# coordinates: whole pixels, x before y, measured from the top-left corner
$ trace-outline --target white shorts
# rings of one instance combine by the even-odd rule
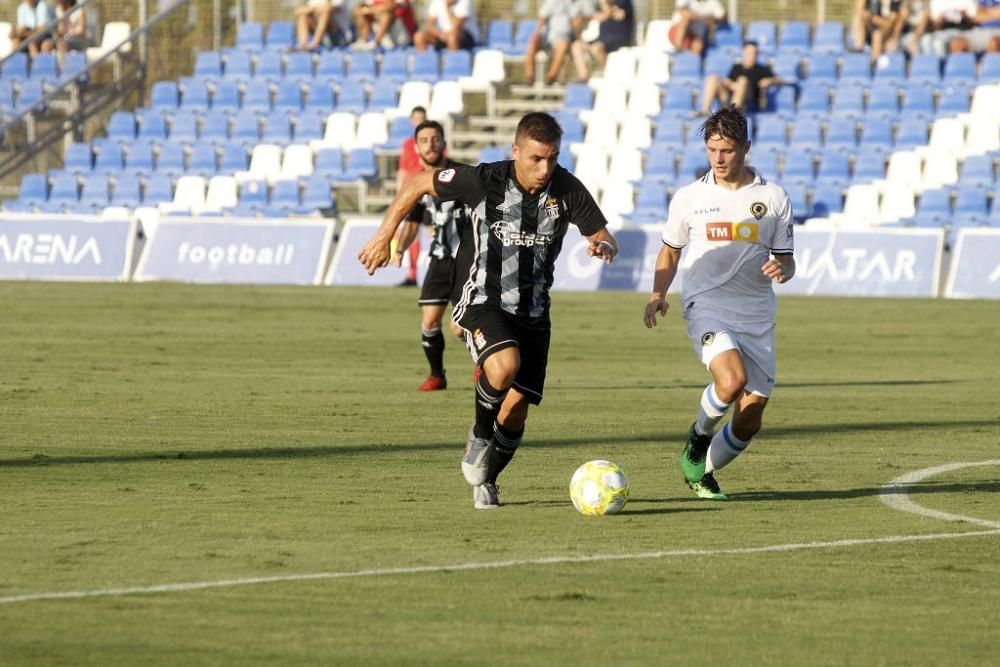
[[[746,375],[746,391],[764,397],[769,397],[774,386],[776,371],[776,361],[773,326],[760,334],[734,331],[732,327],[710,317],[698,317],[688,320],[688,334],[695,353],[707,369],[715,357],[725,351],[735,349],[741,354]]]

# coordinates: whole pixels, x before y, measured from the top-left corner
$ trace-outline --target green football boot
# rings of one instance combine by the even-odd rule
[[[700,481],[694,482],[688,481],[686,482],[699,498],[721,501],[728,501],[728,496],[722,492],[717,481],[716,481],[712,472],[708,472],[702,477]]]
[[[698,482],[705,474],[707,452],[713,436],[700,435],[696,430],[693,423],[689,432],[689,436],[680,459],[682,473],[688,483]]]

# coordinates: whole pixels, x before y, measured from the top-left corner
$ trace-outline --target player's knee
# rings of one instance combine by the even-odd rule
[[[727,404],[732,403],[743,394],[746,382],[745,373],[738,371],[734,371],[715,379],[715,389],[716,393],[721,400]]]

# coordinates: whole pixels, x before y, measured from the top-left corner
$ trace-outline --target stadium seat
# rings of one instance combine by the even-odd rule
[[[39,79],[25,80],[20,86],[17,103],[17,111],[23,111],[32,108],[36,112],[42,113],[48,108],[44,102],[45,94],[45,83]]]
[[[773,21],[757,20],[749,23],[746,28],[744,38],[748,41],[753,41],[757,43],[762,51],[766,51],[773,50],[776,45],[776,26]]]
[[[597,114],[595,113],[588,124],[584,136],[584,145],[600,146],[606,153],[610,153],[618,143],[618,126],[613,116],[609,114]]]
[[[470,76],[472,73],[472,56],[469,51],[460,50],[458,51],[444,51],[442,57],[441,78],[445,80],[458,80],[462,77]]]
[[[196,80],[192,80],[185,84],[181,93],[180,105],[182,109],[193,110],[205,110],[209,108],[210,104],[209,91],[207,86],[203,83]]]
[[[178,178],[170,211],[193,212],[203,209],[205,202],[206,180],[202,176],[185,175]]]
[[[335,108],[335,104],[333,90],[329,82],[322,80],[317,80],[312,82],[308,86],[307,95],[307,99],[305,107],[308,110],[314,110],[330,112]]]
[[[94,207],[102,207],[110,205],[108,175],[94,173],[84,177],[80,197],[80,203]]]
[[[350,113],[334,112],[327,117],[325,127],[324,136],[321,142],[322,147],[339,148],[349,150],[355,144],[356,126],[356,116]]]
[[[14,84],[11,80],[0,79],[0,119],[2,119],[5,113],[15,108]]]
[[[340,176],[343,171],[343,154],[341,148],[322,148],[314,153],[314,175],[321,176],[328,179],[332,179]]]
[[[638,116],[626,117],[620,128],[619,135],[619,145],[647,150],[652,144],[653,131],[650,119],[644,115]]]
[[[209,180],[203,206],[195,213],[219,212],[236,207],[239,201],[237,180],[233,177],[225,175],[214,176]]]
[[[316,77],[322,79],[326,80],[328,84],[342,82],[346,74],[345,59],[343,51],[321,51],[317,67]]]
[[[639,57],[636,76],[636,80],[661,85],[666,84],[670,77],[670,57],[667,53],[660,51],[656,51],[646,48],[641,51]]]
[[[93,154],[90,144],[86,143],[72,143],[67,146],[64,154],[63,167],[64,171],[71,174],[79,176],[90,172],[93,168]]]
[[[893,142],[892,133],[892,124],[890,120],[886,118],[869,115],[862,120],[861,140],[860,142],[862,146],[880,146],[886,148],[891,147]]]
[[[847,151],[853,153],[857,146],[857,132],[856,124],[849,120],[840,120],[828,123],[825,135],[824,144],[825,148],[832,148]]]
[[[914,191],[907,188],[895,187],[886,189],[883,193],[878,218],[879,223],[891,223],[906,219],[913,218],[916,214]]]
[[[59,77],[56,57],[54,53],[46,53],[42,52],[35,55],[31,60],[30,67],[29,78],[49,81],[54,84]]]
[[[240,183],[239,194],[239,204],[254,207],[266,207],[268,203],[268,190],[267,183],[261,180],[251,179]]]
[[[649,82],[637,81],[633,83],[628,95],[627,113],[634,117],[644,116],[649,117],[655,116],[659,114],[661,110],[661,93],[658,86]]]
[[[347,78],[352,81],[360,81],[369,82],[373,81],[377,78],[376,63],[374,54],[370,52],[356,51],[351,54],[348,71]]]
[[[638,148],[619,144],[610,154],[609,172],[614,181],[637,182],[643,178],[642,153]]]
[[[125,168],[124,173],[134,176],[141,175],[147,175],[154,171],[154,160],[152,143],[136,141],[125,145]]]
[[[365,110],[366,104],[363,86],[346,84],[338,91],[336,106],[336,110],[343,113],[362,114]]]
[[[867,117],[875,116],[892,120],[897,118],[900,110],[899,101],[897,90],[894,85],[884,86],[876,81],[869,93],[867,108]]]
[[[171,180],[168,175],[158,173],[150,175],[145,184],[143,196],[143,205],[156,205],[160,203],[172,201],[173,196],[172,191]]]
[[[112,21],[104,24],[101,33],[101,40],[99,45],[95,47],[87,47],[86,52],[86,57],[89,62],[94,62],[120,47],[120,53],[127,53],[131,51],[131,43],[126,43],[132,31],[130,25],[123,21]]]
[[[264,36],[263,27],[260,23],[254,22],[245,22],[238,25],[236,39],[236,48],[242,50],[259,51],[263,49],[264,45]]]
[[[844,82],[857,82],[868,83],[872,77],[872,67],[870,54],[865,53],[848,53],[841,57],[840,80]]]
[[[210,178],[216,174],[218,169],[216,148],[213,144],[207,143],[198,143],[192,146],[191,152],[186,171],[187,173],[201,176],[206,178]]]
[[[502,148],[498,146],[485,146],[480,149],[479,156],[479,163],[488,163],[501,161],[506,159],[506,151]]]
[[[282,56],[280,52],[267,50],[258,55],[256,61],[253,71],[253,76],[255,83],[264,81],[271,82],[275,82],[283,78],[283,73]]]
[[[239,88],[236,82],[228,80],[220,80],[214,84],[212,93],[211,104],[212,109],[218,111],[236,112],[240,106],[240,101]]]
[[[524,54],[528,43],[538,21],[534,18],[520,19],[515,27],[513,44],[509,55],[520,56]]]
[[[380,78],[373,85],[366,107],[366,111],[383,111],[387,109],[395,109],[398,104],[398,100],[396,90],[396,84],[392,81],[387,80]]]
[[[280,178],[285,179],[295,179],[310,176],[313,172],[313,151],[308,145],[293,145],[288,147],[283,151],[280,174]]]
[[[752,150],[749,160],[749,165],[753,167],[758,173],[770,179],[777,179],[780,173],[778,164],[781,153],[777,151],[765,150]]]
[[[964,184],[978,186],[993,187],[996,181],[994,171],[994,159],[992,155],[970,155],[964,159],[961,169],[961,175],[960,182]]]
[[[830,85],[834,84],[837,80],[837,60],[835,55],[828,53],[814,53],[807,58],[807,77],[810,82],[824,82]]]
[[[218,79],[222,77],[223,69],[221,53],[212,51],[214,52],[199,52],[196,57],[193,73],[194,78],[201,78]]]
[[[221,158],[219,164],[219,173],[235,173],[239,171],[245,171],[248,167],[248,155],[246,150],[243,146],[238,144],[227,143],[222,145],[221,150]]]
[[[955,189],[955,201],[953,211],[956,216],[979,216],[985,218],[988,214],[987,191],[974,185],[962,184]]]
[[[294,45],[294,33],[293,26],[290,22],[282,21],[272,21],[268,26],[266,43],[265,45],[267,50],[286,50],[291,49]]]
[[[811,77],[803,83],[800,93],[798,104],[798,111],[800,114],[807,113],[816,113],[826,115],[830,110],[830,90],[828,85],[824,82],[814,82]]]
[[[832,109],[832,113],[837,117],[834,122],[838,122],[845,118],[861,118],[864,114],[864,88],[856,85],[843,83],[834,90],[834,99]]]
[[[377,174],[377,168],[374,151],[369,148],[352,148],[347,156],[345,167],[342,179],[347,180],[367,179],[374,178]]]
[[[693,102],[690,88],[686,85],[681,85],[671,82],[667,87],[665,91],[665,96],[662,105],[663,112],[674,112],[689,113],[694,110]]]
[[[607,217],[609,222],[613,227],[621,224],[624,216],[628,216],[634,211],[634,200],[635,196],[634,187],[631,183],[615,180],[607,184],[602,190],[600,200],[600,207]]]
[[[308,143],[321,140],[323,135],[322,121],[324,117],[313,113],[307,113],[299,116],[296,120],[293,129],[293,141],[297,143]]]
[[[122,206],[131,208],[135,208],[141,204],[140,187],[139,179],[137,175],[128,173],[124,173],[117,176],[114,183],[114,187],[110,199],[110,204],[116,206]]]
[[[729,47],[738,49],[743,43],[743,28],[740,22],[731,20],[716,26],[715,37],[715,46],[719,48],[725,48]],[[666,30],[663,34],[666,35]]]
[[[876,223],[880,209],[879,190],[876,186],[868,184],[856,184],[850,186],[846,192],[843,205],[843,226],[854,228],[866,228]]]
[[[927,83],[935,85],[939,83],[941,78],[941,60],[936,54],[930,53],[922,53],[916,55],[911,59],[908,80],[910,84]]]
[[[399,115],[409,115],[414,107],[419,106],[426,108],[430,107],[432,89],[432,85],[427,82],[415,81],[407,81],[401,86],[397,113]]]
[[[159,145],[155,167],[157,173],[164,174],[173,177],[183,174],[186,168],[183,146],[172,142],[165,142]]]
[[[939,99],[937,109],[937,115],[955,115],[965,113],[969,111],[970,94],[970,87],[966,85],[966,81],[962,80],[955,81],[946,81],[944,87],[939,89]]]
[[[285,145],[291,141],[291,124],[289,116],[285,113],[280,111],[274,111],[264,116],[264,122],[263,131],[261,135],[261,141],[272,144]]]
[[[892,185],[904,186],[915,191],[919,188],[922,177],[922,161],[919,154],[915,151],[903,151],[897,150],[890,155],[886,172],[886,180]]]
[[[261,143],[253,147],[248,171],[236,174],[237,178],[241,180],[264,180],[270,183],[279,178],[281,173],[281,165],[282,149],[279,145]]]
[[[976,54],[969,52],[963,52],[961,53],[951,53],[946,57],[944,65],[943,77],[945,81],[966,80],[964,81],[973,82],[977,79],[976,66]]]
[[[298,209],[301,203],[299,192],[299,183],[295,180],[282,179],[276,181],[272,184],[272,188],[269,203],[271,207],[283,209],[286,213]]]
[[[381,147],[388,143],[388,124],[384,113],[378,112],[368,112],[359,116],[356,128],[354,147],[375,148]],[[449,82],[456,85],[456,82]]]
[[[696,54],[684,51],[674,53],[670,60],[671,71],[669,83],[677,85],[681,84],[694,85],[700,85],[702,74],[702,65],[701,58]]]
[[[594,96],[589,86],[585,83],[572,83],[566,86],[562,110],[575,112],[592,109],[594,104]]]
[[[965,142],[965,124],[960,118],[940,117],[932,123],[928,145],[932,153],[936,155],[943,155],[960,156],[964,154]]]
[[[885,178],[886,166],[885,154],[879,145],[863,145],[855,156],[854,166],[852,176],[852,183],[865,183]]]
[[[226,114],[213,109],[203,116],[199,137],[202,140],[210,141],[214,143],[223,143],[227,141],[229,137],[229,120]]]
[[[223,77],[228,80],[239,82],[248,82],[252,77],[252,61],[249,53],[243,52],[230,52],[226,57],[224,61]]]
[[[85,71],[87,67],[87,62],[85,53],[78,51],[69,51],[63,57],[63,61],[60,70],[60,80],[67,80],[75,76],[78,83],[85,83],[89,82],[89,74]]]
[[[651,151],[648,155],[644,170],[644,182],[648,182],[657,183],[663,186],[671,186],[677,181],[676,164],[676,155],[674,151],[657,147],[657,150]]]
[[[487,27],[486,44],[488,48],[500,50],[504,53],[508,53],[512,52],[514,34],[512,20],[496,19],[491,21]]]
[[[242,110],[250,110],[260,112],[266,112],[271,110],[271,99],[270,86],[262,83],[255,83],[247,86],[244,92],[241,105]]]
[[[817,177],[817,182],[835,184],[845,187],[849,184],[850,180],[849,166],[850,166],[848,155],[844,152],[837,150],[827,148],[821,152]]]
[[[244,110],[235,115],[234,122],[231,135],[231,139],[245,143],[252,144],[257,143],[260,139],[259,120],[257,114],[252,111]]]
[[[980,83],[995,83],[1000,80],[1000,53],[993,52],[983,54],[980,64],[979,73],[979,79]]]
[[[154,141],[160,141],[166,139],[167,135],[167,127],[165,117],[161,114],[154,111],[147,110],[138,117],[139,129],[136,138]]]
[[[278,83],[273,107],[276,110],[284,112],[298,112],[302,110],[302,93],[300,85],[297,81],[282,81]]]
[[[9,55],[0,66],[0,79],[7,81],[22,81],[28,79],[29,75],[28,66],[29,62],[27,54],[22,52],[18,52]]]
[[[434,83],[440,79],[440,65],[438,55],[436,51],[431,50],[423,52],[417,52],[413,54],[412,68],[408,80],[423,81]]]
[[[787,124],[784,118],[775,116],[765,115],[760,118],[756,127],[756,144],[761,146],[770,145],[774,145],[783,148],[787,145],[788,141],[787,136]]]
[[[563,129],[563,143],[566,145],[582,142],[584,137],[584,130],[582,122],[578,116],[573,115],[571,116],[564,116],[560,117],[559,122]],[[567,153],[570,151],[561,151]]]
[[[330,186],[330,182],[325,178],[318,176],[312,176],[306,180],[302,195],[301,207],[295,212],[304,214],[318,210],[328,210],[334,208],[334,200]]]
[[[644,181],[640,186],[636,195],[636,199],[631,219],[634,224],[653,224],[665,220],[667,215],[667,203],[668,199],[666,188],[660,183]]]
[[[923,216],[935,215],[950,216],[951,212],[951,194],[950,190],[940,189],[931,189],[921,193],[919,197],[919,204],[917,210],[918,215]]]
[[[678,171],[678,179],[683,182],[688,182],[698,178],[706,172],[709,168],[709,164],[707,155],[703,146],[693,144],[687,146],[681,154],[681,159]]]
[[[150,108],[155,109],[163,109],[171,111],[177,108],[179,97],[177,83],[170,81],[158,81],[153,84],[150,95]]]
[[[779,52],[790,49],[800,49],[805,50],[810,47],[810,27],[808,23],[804,21],[791,20],[782,23],[779,37],[777,45]]]
[[[906,59],[903,53],[895,52],[897,53],[884,54],[880,56],[878,60],[874,65],[874,78],[876,83],[898,86],[906,79]]]
[[[314,76],[312,55],[310,53],[293,51],[288,54],[287,57],[284,78],[300,85],[310,82]]]
[[[790,83],[796,83],[801,77],[801,67],[802,61],[798,53],[791,53],[779,51],[775,58],[773,65],[773,72],[784,81]],[[719,74],[724,77],[728,74],[728,71]]]
[[[844,52],[844,24],[838,21],[827,21],[817,25],[815,28],[812,47],[815,52],[819,52],[839,54]]]
[[[799,183],[788,183],[785,188],[787,194],[792,208],[793,218],[796,222],[802,222],[807,216],[809,211],[808,202],[809,184],[799,182]]]
[[[789,144],[793,150],[816,150],[822,145],[821,136],[821,124],[819,119],[808,117],[798,119],[791,124],[791,133]]]
[[[75,175],[65,173],[54,176],[52,180],[48,201],[54,204],[64,205],[67,204],[74,204],[79,200],[78,191],[78,181]]]
[[[903,118],[897,130],[894,145],[895,149],[907,149],[927,145],[928,135],[928,123],[920,117],[914,118]]]
[[[594,196],[598,196],[600,188],[608,179],[608,160],[607,151],[601,146],[594,144],[582,146],[577,156],[574,174]]]
[[[782,170],[782,180],[790,182],[799,181],[807,183],[811,183],[815,180],[814,163],[814,158],[813,153],[803,147],[800,147],[793,150],[789,150],[784,157],[784,164]]]
[[[105,175],[120,173],[124,168],[124,163],[122,149],[117,143],[108,143],[100,147],[95,153],[94,171]]]
[[[176,142],[193,143],[197,141],[198,137],[198,117],[193,111],[182,109],[177,112],[172,116],[170,124],[169,135],[170,140]]]
[[[31,205],[44,202],[48,197],[48,184],[45,175],[41,174],[25,174],[22,178],[17,201],[23,204]]]

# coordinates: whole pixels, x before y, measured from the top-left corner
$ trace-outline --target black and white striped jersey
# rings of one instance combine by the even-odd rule
[[[454,200],[444,200],[426,194],[407,216],[407,220],[432,226],[433,237],[427,254],[434,259],[454,259],[457,254],[461,236],[466,225],[470,224],[468,209],[462,204]],[[443,169],[466,165],[448,160]]]
[[[455,200],[467,206],[471,215],[471,239],[474,249],[467,275],[456,278],[465,282],[457,309],[475,305],[493,306],[523,320],[540,323],[549,322],[550,291],[555,263],[569,225],[574,224],[585,237],[594,234],[606,226],[607,222],[591,195],[577,178],[560,166],[556,168],[547,186],[535,194],[527,193],[516,181],[513,161],[507,160],[470,167],[458,165],[436,170],[434,178],[435,189],[440,200]]]

